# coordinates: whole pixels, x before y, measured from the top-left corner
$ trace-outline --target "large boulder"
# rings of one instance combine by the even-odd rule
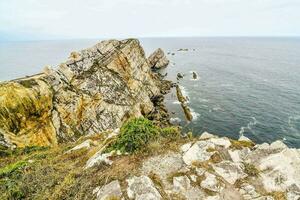
[[[152,69],[161,69],[167,67],[169,63],[169,61],[166,56],[162,49],[160,48],[155,51],[149,56],[148,61]]]
[[[41,145],[45,146],[52,145],[65,141],[73,141],[83,135],[89,135],[99,133],[108,130],[113,130],[119,127],[123,121],[131,117],[138,117],[152,112],[154,108],[151,98],[162,93],[160,91],[161,81],[151,70],[143,49],[137,39],[129,39],[120,41],[114,40],[103,41],[88,49],[83,50],[79,52],[73,52],[68,60],[55,69],[47,68],[40,74],[7,82],[0,83],[0,143],[2,147]]]

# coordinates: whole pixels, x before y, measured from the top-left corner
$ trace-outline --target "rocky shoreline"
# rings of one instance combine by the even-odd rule
[[[56,68],[45,68],[43,73],[6,82],[0,84],[0,199],[93,199],[104,200],[121,199],[154,200],[166,199],[209,200],[300,200],[300,150],[287,147],[282,141],[276,141],[271,144],[255,144],[243,135],[238,141],[204,132],[198,137],[191,134],[182,134],[179,127],[171,127],[169,114],[164,102],[164,95],[168,93],[172,87],[176,87],[176,94],[188,121],[193,119],[187,104],[188,100],[184,97],[178,84],[165,80],[158,70],[165,67],[170,63],[162,49],[158,49],[147,58],[138,40],[130,39],[121,41],[113,40],[103,41],[88,49],[71,53],[70,58]],[[109,148],[120,138],[126,141],[142,144],[136,152],[123,151]],[[145,124],[134,122],[128,125],[128,130],[135,134],[146,133],[153,133],[153,140],[147,135],[136,136],[139,141],[131,141],[133,135],[126,135],[123,123],[140,117]],[[197,73],[192,73],[193,80],[198,78]],[[184,77],[180,74],[177,79]],[[125,141],[125,145],[132,145]]]
[[[277,200],[281,199],[296,200],[300,199],[300,150],[288,148],[286,145],[279,141],[268,144],[267,143],[256,145],[246,137],[242,137],[237,141],[229,139],[225,137],[220,137],[205,132],[199,138],[195,138],[181,146],[178,151],[171,150],[144,160],[138,171],[138,175],[134,175],[126,180],[121,180],[126,182],[124,189],[120,185],[120,180],[116,180],[102,186],[95,188],[93,192],[99,200],[109,196],[115,196],[119,198],[149,200],[161,199],[216,200],[249,200],[253,199],[262,200]],[[108,164],[112,165],[112,161]]]

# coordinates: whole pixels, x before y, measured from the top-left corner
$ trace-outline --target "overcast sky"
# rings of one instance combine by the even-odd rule
[[[0,40],[64,39],[83,38],[113,38],[136,37],[157,37],[180,36],[300,36],[300,0],[0,0]]]

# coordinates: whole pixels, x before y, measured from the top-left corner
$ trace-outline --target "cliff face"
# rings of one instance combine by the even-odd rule
[[[101,42],[91,48],[83,50],[79,53],[75,52],[71,53],[69,60],[62,64],[56,69],[46,68],[43,73],[34,76],[2,83],[0,85],[0,145],[8,147],[15,145],[20,147],[30,145],[55,145],[60,142],[65,141],[72,141],[83,135],[95,134],[106,130],[115,129],[119,127],[123,121],[131,117],[137,117],[143,115],[151,114],[155,109],[151,100],[152,98],[160,95],[160,88],[162,83],[157,74],[152,73],[150,65],[145,56],[144,51],[137,40],[133,39],[123,40],[124,41],[111,40]]]

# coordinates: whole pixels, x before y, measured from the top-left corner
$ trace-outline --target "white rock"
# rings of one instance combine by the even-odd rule
[[[190,175],[190,178],[192,182],[196,182],[197,180],[197,176],[195,175]]]
[[[183,159],[186,164],[189,165],[196,161],[202,162],[210,159],[210,157],[215,153],[213,152],[207,152],[206,150],[210,148],[214,149],[215,147],[216,146],[212,143],[207,141],[198,141],[183,155]]]
[[[113,153],[114,152],[106,153],[102,154],[102,151],[99,151],[88,160],[85,167],[86,169],[100,164],[103,163],[107,164],[108,165],[112,165],[113,161],[109,160],[109,157],[111,157]]]
[[[243,135],[239,137],[241,138],[238,139],[238,141],[251,142],[253,141],[251,140],[247,137]]]
[[[278,140],[270,144],[270,148],[275,149],[285,149],[288,147],[281,141]]]
[[[186,176],[181,176],[179,177],[173,177],[173,183],[175,190],[179,190],[183,191],[187,190],[191,187],[190,183],[190,179]]]
[[[229,161],[223,161],[219,163],[213,165],[213,168],[218,175],[222,177],[228,182],[231,184],[234,184],[237,179],[245,178],[248,175],[244,173],[240,163],[233,163]]]
[[[190,179],[186,176],[182,176],[178,177],[174,177],[173,179],[174,191],[175,192],[179,193],[178,192],[184,196],[188,200],[202,200],[205,195],[199,188],[191,186],[190,181]]]
[[[186,144],[185,144],[180,147],[180,151],[183,153],[184,153],[189,150],[192,145],[192,143],[188,143]]]
[[[271,148],[269,147],[271,146],[267,143],[261,143],[263,144],[259,144],[255,145],[255,148],[258,149],[263,150]]]
[[[206,170],[202,168],[196,168],[196,172],[198,176],[202,176],[205,172]]]
[[[249,184],[245,183],[243,184],[242,184],[239,190],[240,194],[242,195],[245,200],[249,200],[254,199],[261,197],[261,195],[260,194],[256,192],[255,187]]]
[[[214,195],[216,196],[209,196],[205,197],[205,199],[203,200],[221,200],[220,196],[218,195]]]
[[[300,188],[300,152],[295,149],[285,149],[275,154],[270,154],[269,156],[262,158],[259,162],[258,166],[257,166],[260,171],[262,171],[261,176],[263,181],[264,187],[268,192],[275,191],[285,191],[289,187],[294,185]]]
[[[206,178],[201,182],[200,186],[203,188],[216,192],[220,192],[221,188],[221,187],[218,182],[215,175],[214,175],[210,173],[206,172],[205,175]]]
[[[131,178],[126,180],[128,184],[127,192],[128,196],[130,199],[141,200],[158,200],[162,199],[161,195],[160,194],[155,187],[151,179],[150,178],[146,176],[142,176],[138,177],[135,176]]]
[[[153,172],[160,177],[165,187],[166,188],[171,189],[173,186],[167,180],[168,175],[183,169],[185,165],[182,159],[181,154],[177,153],[168,153],[166,154],[160,155],[152,157],[148,159],[143,163],[142,170],[143,174],[148,175]]]
[[[226,200],[244,200],[243,198],[237,189],[236,189],[232,186],[229,185],[229,186],[223,189],[220,193],[220,197],[222,197],[219,199]]]
[[[86,149],[88,149],[92,146],[93,142],[93,141],[89,139],[76,146],[66,152],[66,153],[70,153],[70,152],[85,148]]]
[[[241,150],[230,150],[229,148],[228,153],[232,161],[237,163],[238,162],[242,162],[250,152],[251,152],[249,148],[244,148]]]
[[[109,198],[110,197],[116,197],[120,198],[122,197],[122,193],[121,188],[119,182],[119,181],[115,180],[117,181],[113,181],[108,184],[103,186],[102,188],[98,187],[94,189],[93,194],[96,194],[97,196],[97,200],[105,200]]]
[[[227,148],[231,146],[231,143],[229,139],[224,137],[222,138],[213,138],[209,139],[209,141],[218,146],[223,146],[221,147]]]
[[[218,137],[217,136],[209,133],[207,132],[203,132],[199,138],[199,139],[204,140],[214,138]]]

